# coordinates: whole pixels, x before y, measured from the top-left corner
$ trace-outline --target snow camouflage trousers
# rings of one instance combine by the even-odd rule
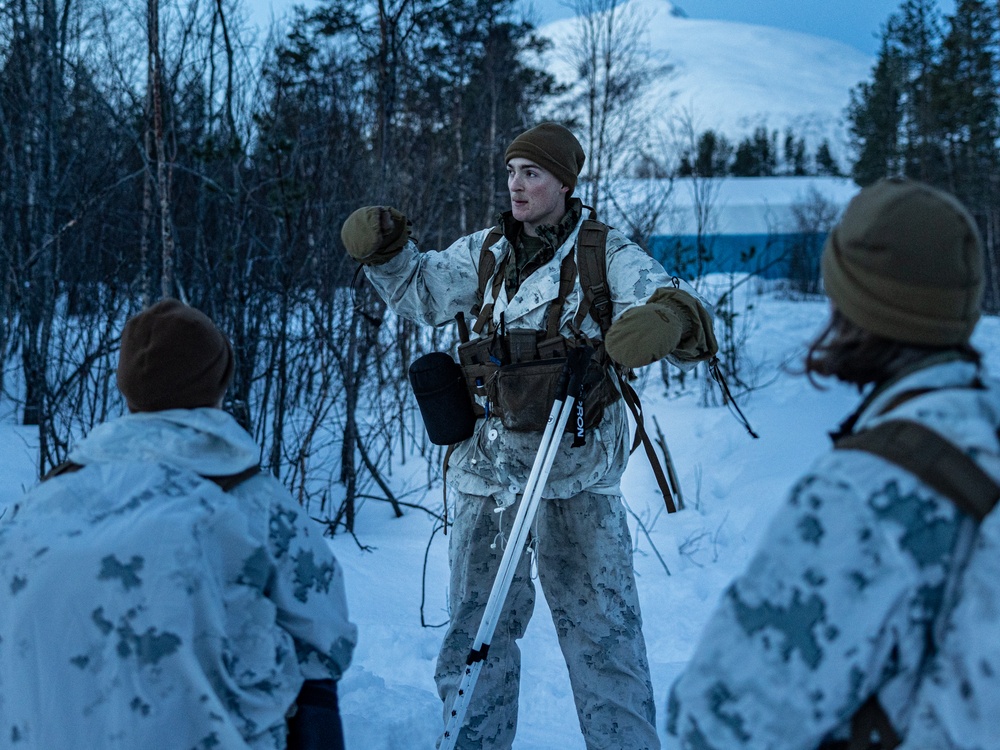
[[[535,544],[538,577],[549,605],[562,651],[569,670],[579,722],[588,750],[655,750],[660,747],[655,728],[655,708],[633,570],[631,540],[626,521],[626,512],[619,496],[585,492],[569,499],[543,499],[539,507],[528,544]],[[450,544],[450,596],[452,618],[440,652],[435,677],[447,720],[503,554],[499,538],[495,550],[490,547],[499,530],[493,500],[453,491],[456,513]],[[512,747],[517,724],[520,651],[516,641],[523,636],[534,607],[535,591],[530,569],[530,556],[522,554],[457,744],[457,748],[501,750]],[[499,516],[503,534],[508,539],[517,510],[517,503]]]

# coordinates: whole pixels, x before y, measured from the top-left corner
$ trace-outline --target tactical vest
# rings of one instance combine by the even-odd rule
[[[636,429],[630,453],[642,444],[669,512],[675,512],[681,502],[678,482],[664,441],[666,473],[644,427],[642,408],[638,395],[628,381],[627,372],[614,364],[607,355],[602,341],[612,323],[613,307],[607,278],[606,243],[609,227],[596,220],[594,212],[582,222],[574,248],[561,263],[558,295],[548,308],[545,330],[519,329],[505,330],[503,325],[493,326],[493,303],[483,304],[486,288],[492,278],[492,299],[496,299],[505,276],[503,266],[497,269],[492,247],[504,236],[501,225],[493,228],[484,241],[479,258],[477,301],[471,312],[477,317],[472,330],[481,337],[470,341],[467,332],[461,333],[462,342],[458,348],[459,361],[470,393],[483,399],[487,407],[476,406],[477,416],[498,416],[508,429],[523,431],[544,429],[562,365],[570,349],[586,344],[596,351],[584,382],[584,428],[599,424],[606,407],[623,397],[633,416]],[[560,334],[560,323],[564,304],[578,280],[584,297],[570,326],[572,338]],[[601,339],[596,341],[582,334],[581,325],[589,314],[600,326]]]
[[[604,350],[603,335],[611,325],[612,305],[606,278],[606,238],[609,227],[593,219],[585,219],[579,230],[575,248],[562,260],[558,295],[548,308],[545,329],[507,329],[503,323],[493,324],[493,303],[483,304],[487,284],[492,280],[492,299],[496,299],[505,278],[505,266],[513,256],[508,254],[497,269],[496,258],[491,249],[503,236],[502,227],[494,227],[484,240],[479,259],[477,301],[471,312],[477,317],[472,329],[479,338],[461,343],[458,349],[459,360],[470,393],[484,401],[486,408],[478,407],[483,416],[497,416],[508,429],[519,431],[541,431],[544,427],[562,366],[570,350],[581,345],[593,346],[595,355],[585,380],[584,425],[588,428],[599,424],[605,408],[621,396],[614,384],[613,367]],[[565,302],[577,282],[577,272],[585,296],[571,326],[572,336],[561,334],[560,323]],[[581,325],[589,313],[601,328],[601,339],[594,340],[581,333]]]

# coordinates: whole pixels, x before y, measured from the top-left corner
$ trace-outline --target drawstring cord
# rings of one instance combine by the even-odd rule
[[[537,532],[538,516],[536,515],[533,521],[529,539],[527,546],[527,551],[530,557],[529,574],[530,580],[534,581],[538,579],[538,548],[539,540]]]
[[[759,435],[755,433],[746,417],[740,409],[730,391],[720,367],[718,357],[713,357],[709,363],[709,369],[713,378],[719,385],[723,392],[723,398],[724,402],[730,409],[752,437],[756,439]]]
[[[497,549],[498,545],[501,550],[505,549],[507,540],[504,534],[502,524],[503,515],[507,507],[507,506],[502,505],[494,509],[494,513],[498,515],[498,532],[495,536],[490,546],[491,549]]]
[[[364,266],[359,264],[351,280],[350,289],[353,310],[361,315],[373,326],[378,327],[383,323],[382,319],[375,316],[365,310],[358,299],[357,294],[358,281]]]

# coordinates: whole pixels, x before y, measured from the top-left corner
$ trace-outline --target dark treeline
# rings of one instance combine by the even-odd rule
[[[0,321],[0,362],[20,364],[15,386],[26,424],[39,425],[39,472],[64,458],[73,429],[86,429],[117,410],[111,366],[121,321],[145,302],[174,295],[208,312],[233,338],[239,364],[233,391],[236,412],[265,445],[264,464],[291,481],[313,451],[317,424],[292,423],[294,406],[309,403],[312,416],[336,404],[345,445],[358,430],[350,401],[386,333],[368,321],[379,312],[362,285],[357,302],[373,310],[358,315],[344,290],[353,272],[340,251],[339,227],[350,211],[366,203],[391,203],[420,218],[432,246],[489,222],[504,188],[502,147],[535,119],[537,107],[556,92],[552,77],[529,64],[540,45],[510,0],[358,2],[331,3],[297,13],[278,43],[261,53],[242,18],[244,7],[229,0],[175,4],[78,3],[73,0],[31,0],[0,4]],[[339,479],[353,482],[353,454]]]
[[[988,247],[986,307],[994,312],[1000,309],[1000,104],[1000,8],[995,1],[957,0],[954,16],[942,17],[933,0],[906,0],[884,27],[872,77],[852,91],[848,120],[857,153],[851,174],[862,187],[885,175],[903,174],[932,183],[957,195],[974,213]]]
[[[826,144],[808,155],[802,139],[761,129],[734,145],[709,132],[687,156],[651,150],[636,162],[622,155],[648,127],[635,104],[657,68],[641,56],[641,19],[617,11],[608,24],[583,23],[571,51],[579,81],[570,91],[560,87],[542,65],[544,46],[514,0],[330,0],[296,13],[277,39],[262,46],[248,25],[243,0],[206,0],[138,6],[115,0],[17,0],[0,4],[0,388],[19,406],[22,421],[38,428],[40,474],[67,456],[71,438],[122,410],[113,382],[117,335],[126,317],[160,296],[175,296],[207,312],[232,336],[238,363],[230,407],[262,445],[262,463],[306,502],[316,500],[332,522],[352,529],[357,505],[368,494],[401,507],[385,480],[389,453],[421,443],[424,434],[406,395],[405,367],[424,348],[453,344],[387,316],[364,282],[351,286],[354,269],[341,250],[339,227],[353,208],[370,203],[393,204],[419,220],[416,230],[425,247],[436,248],[488,223],[506,203],[503,149],[518,132],[549,116],[576,126],[588,150],[585,199],[600,202],[602,181],[656,164],[655,175],[836,173],[839,169]],[[937,20],[927,2],[909,1],[889,24],[873,80],[854,91],[850,119],[858,146],[857,181],[902,171],[951,188],[972,206],[995,253],[997,226],[996,6],[959,1],[957,19]],[[617,0],[578,0],[582,12],[615,11]]]
[[[804,137],[796,135],[790,127],[780,137],[778,132],[759,125],[753,132],[734,145],[726,136],[711,129],[699,134],[693,149],[684,150],[679,156],[677,177],[718,177],[821,176],[842,176],[842,170],[833,154],[829,141],[825,139],[818,145],[814,153],[809,152]]]

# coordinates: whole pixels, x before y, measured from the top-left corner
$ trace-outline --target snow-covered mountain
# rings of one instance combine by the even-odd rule
[[[869,78],[874,59],[847,44],[813,35],[750,24],[689,18],[679,6],[665,0],[630,0],[617,8],[618,17],[638,16],[643,26],[652,64],[673,66],[670,72],[657,78],[643,98],[643,105],[652,116],[654,127],[664,130],[679,118],[688,118],[697,134],[711,128],[735,143],[750,134],[760,124],[783,135],[786,127],[792,127],[797,136],[804,137],[811,152],[824,139],[829,140],[833,154],[844,166],[849,149],[844,114],[852,87]],[[577,19],[563,19],[543,26],[540,31],[555,43],[547,59],[546,66],[562,81],[573,80],[570,52],[579,27]]]

